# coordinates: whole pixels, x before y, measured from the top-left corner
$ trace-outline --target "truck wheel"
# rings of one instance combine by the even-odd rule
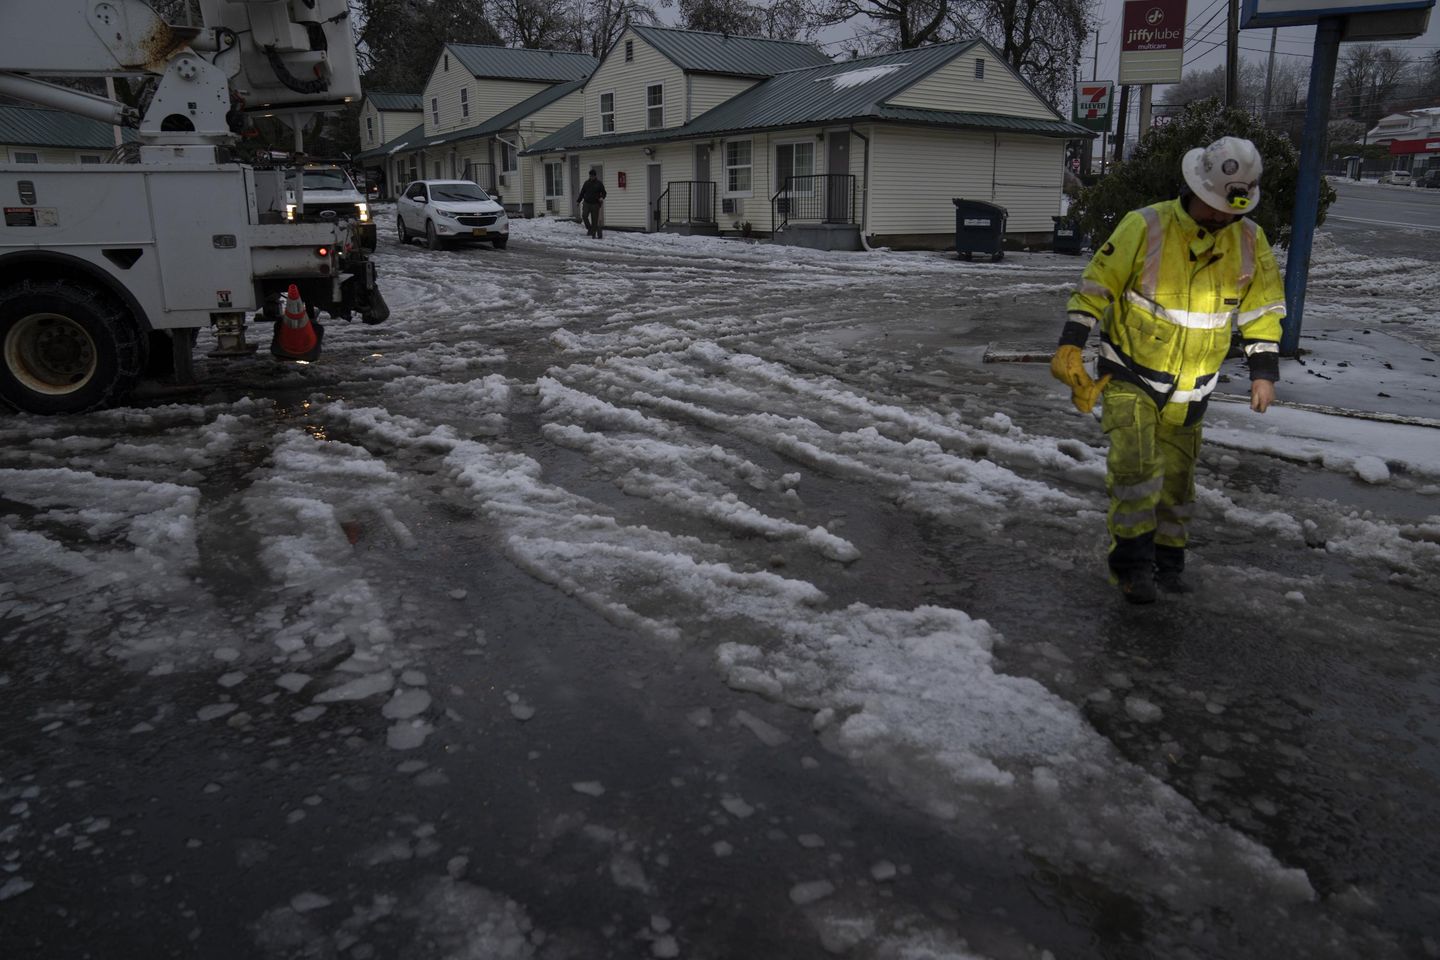
[[[431,250],[439,250],[444,249],[445,243],[438,235],[434,226],[433,221],[427,221],[426,226],[426,236],[427,248]]]
[[[397,227],[400,243],[406,246],[409,242],[410,236],[402,217],[397,214]]]
[[[146,342],[129,313],[103,291],[82,281],[56,280],[23,280],[0,289],[0,399],[22,411],[39,414],[79,413],[122,400],[132,390],[146,363]]]

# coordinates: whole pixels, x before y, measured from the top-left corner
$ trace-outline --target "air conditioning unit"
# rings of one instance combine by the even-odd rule
[[[724,198],[722,201],[722,214],[734,214],[738,213],[739,207],[738,201],[733,198]]]
[[[551,198],[545,200],[545,211],[552,214],[557,212],[557,203],[555,199]]]

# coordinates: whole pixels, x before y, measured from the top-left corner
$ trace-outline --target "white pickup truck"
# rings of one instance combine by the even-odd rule
[[[316,222],[328,219],[355,220],[355,233],[361,238],[363,248],[372,251],[376,248],[376,231],[370,217],[368,201],[360,192],[348,173],[341,166],[309,164],[285,171],[287,196],[286,215],[289,221]]]

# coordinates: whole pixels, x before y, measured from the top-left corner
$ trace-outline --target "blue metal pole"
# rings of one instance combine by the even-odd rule
[[[1339,46],[1344,24],[1343,17],[1326,17],[1317,24],[1300,158],[1290,246],[1284,283],[1287,305],[1280,350],[1281,356],[1296,357],[1299,353],[1299,343],[1310,260],[1317,217],[1325,146]]]

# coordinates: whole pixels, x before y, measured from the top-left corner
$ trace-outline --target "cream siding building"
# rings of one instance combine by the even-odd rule
[[[422,96],[418,93],[390,93],[371,91],[366,94],[358,118],[360,144],[362,150],[374,149],[398,137],[421,123],[422,117],[420,106]]]
[[[811,47],[698,33],[631,26],[584,86],[584,121],[530,148],[538,162],[531,180],[554,192],[562,184],[568,198],[585,170],[600,168],[607,188],[606,223],[616,229],[767,233],[809,245],[861,246],[863,236],[871,242],[931,247],[954,246],[954,197],[995,203],[1008,209],[1008,233],[1026,243],[1048,241],[1060,212],[1065,142],[1093,136],[1054,110],[983,41],[972,40],[835,63]],[[682,113],[672,113],[670,92],[678,70],[685,98]],[[551,203],[552,212],[564,213],[571,203]]]
[[[134,141],[134,132],[62,111],[37,107],[0,105],[0,161],[17,164],[40,163],[103,163],[108,161],[118,142]]]

